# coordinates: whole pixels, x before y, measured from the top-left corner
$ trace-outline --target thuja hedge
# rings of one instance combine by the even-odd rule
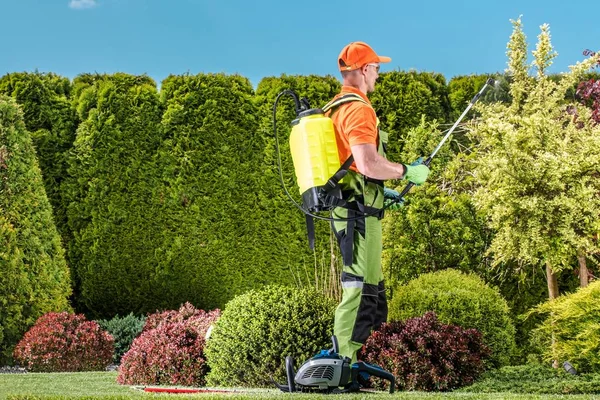
[[[59,235],[53,220],[51,207],[45,192],[31,137],[25,126],[21,110],[12,99],[0,94],[0,208],[2,217],[0,219],[0,295],[0,358],[8,356],[12,347],[29,326],[40,316],[48,311],[69,309],[67,299],[70,294],[70,279]]]
[[[163,113],[156,86],[144,82],[140,83],[123,73],[108,77],[99,77],[88,84],[83,84],[77,103],[78,112],[83,121],[79,126],[71,154],[68,179],[65,185],[65,196],[68,200],[68,220],[74,236],[69,244],[69,253],[77,297],[77,307],[88,312],[92,317],[104,317],[112,314],[147,311],[147,307],[158,307],[162,298],[155,275],[156,263],[155,254],[165,230],[158,218],[161,210],[156,200],[160,181],[155,163],[155,154],[161,143],[161,133],[158,127]]]
[[[450,118],[451,108],[448,96],[448,89],[444,76],[437,73],[409,71],[394,71],[386,73],[381,73],[375,92],[370,97],[380,120],[381,128],[390,134],[388,146],[388,156],[392,161],[397,160],[403,148],[404,138],[408,130],[419,125],[423,116],[428,120],[436,120],[440,123],[444,123]]]
[[[69,222],[75,236],[69,247],[79,291],[79,307],[96,317],[108,317],[115,313],[144,312],[174,307],[186,300],[208,309],[220,306],[235,295],[255,286],[274,281],[285,281],[292,278],[269,250],[275,235],[264,222],[265,205],[261,204],[262,144],[258,133],[257,112],[252,99],[253,91],[247,79],[237,76],[214,75],[172,76],[163,81],[160,96],[153,84],[131,76],[121,74],[108,77],[89,77],[74,85],[79,95],[75,105],[82,120],[72,154],[71,179],[67,187],[70,193]]]
[[[328,266],[330,253],[329,228],[325,222],[317,224],[317,257],[308,251],[303,215],[286,198],[279,182],[272,129],[272,106],[275,96],[283,89],[293,89],[310,100],[312,106],[322,106],[339,91],[340,82],[336,77],[290,76],[262,79],[255,93],[245,77],[219,75],[171,76],[163,82],[159,93],[153,80],[146,76],[83,74],[68,85],[68,80],[49,74],[19,74],[4,79],[4,88],[31,112],[26,115],[30,129],[45,129],[55,137],[68,138],[68,121],[81,121],[68,156],[69,170],[61,172],[61,179],[50,179],[49,193],[60,192],[61,201],[55,207],[55,214],[68,209],[67,223],[57,216],[61,232],[73,232],[65,237],[73,276],[75,305],[92,316],[108,318],[118,314],[149,312],[159,308],[171,308],[187,300],[205,309],[221,306],[236,294],[268,282],[286,283],[306,276],[306,268],[312,269],[314,264]],[[382,74],[379,85],[370,98],[381,117],[382,127],[393,133],[389,158],[398,159],[408,129],[419,123],[421,116],[446,121],[451,111],[445,81],[440,74],[394,71]],[[297,195],[287,143],[293,113],[289,99],[282,102],[278,115],[284,179],[291,193]],[[72,144],[48,141],[55,147],[38,146],[40,160],[50,160],[57,154],[63,154]],[[67,114],[66,98],[74,115]],[[42,110],[50,110],[64,116],[55,116]]]
[[[73,143],[78,122],[70,101],[71,83],[68,78],[62,77],[52,73],[28,72],[8,74],[0,78],[0,93],[13,97],[23,109],[25,126],[32,136],[44,182],[46,192],[52,206],[57,227],[63,238],[64,242],[68,241],[68,234],[65,205],[62,196],[61,184],[67,175],[67,152]]]
[[[165,109],[162,119],[163,141],[158,153],[158,163],[162,185],[159,195],[162,200],[161,225],[165,233],[162,244],[156,251],[159,295],[168,297],[177,303],[188,301],[204,309],[220,308],[231,298],[249,288],[273,281],[285,280],[288,275],[269,251],[277,232],[265,220],[265,215],[271,212],[262,201],[261,194],[264,189],[261,139],[258,134],[258,113],[253,101],[253,88],[245,77],[219,74],[172,76],[162,82],[161,96]]]

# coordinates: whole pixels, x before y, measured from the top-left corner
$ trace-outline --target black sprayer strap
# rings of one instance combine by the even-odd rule
[[[330,193],[332,191],[337,187],[339,182],[347,173],[354,160],[352,153],[336,172],[326,183],[323,188],[326,193]]]
[[[340,244],[340,249],[342,254],[343,262],[343,266],[352,266],[353,262],[354,231],[355,230],[356,220],[353,218],[357,216],[354,210],[349,209],[347,213],[347,217],[351,219],[347,222],[345,234]]]

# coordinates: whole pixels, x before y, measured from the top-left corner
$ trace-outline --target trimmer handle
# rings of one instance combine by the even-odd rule
[[[389,393],[394,393],[395,389],[395,377],[390,373],[377,366],[366,363],[361,361],[352,364],[351,370],[352,368],[351,374],[352,382],[357,382],[359,372],[366,372],[367,374],[387,380],[390,382],[390,386]]]

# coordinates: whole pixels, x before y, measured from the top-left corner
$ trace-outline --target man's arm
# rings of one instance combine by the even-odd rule
[[[404,175],[406,171],[404,166],[402,164],[390,162],[384,157],[379,154],[374,144],[358,144],[350,147],[355,160],[358,171],[362,174],[373,179],[383,180],[396,179],[401,179]]]

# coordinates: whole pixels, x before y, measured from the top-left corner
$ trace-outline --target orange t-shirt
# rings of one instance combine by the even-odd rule
[[[341,91],[334,99],[346,94],[351,93],[357,94],[367,102],[367,104],[360,101],[353,101],[342,105],[335,109],[330,116],[333,122],[336,135],[336,140],[340,159],[340,163],[345,162],[351,154],[351,146],[371,143],[377,146],[378,142],[377,116],[369,100],[365,94],[355,88],[348,86],[342,86]],[[354,171],[358,172],[355,162],[349,167]]]

